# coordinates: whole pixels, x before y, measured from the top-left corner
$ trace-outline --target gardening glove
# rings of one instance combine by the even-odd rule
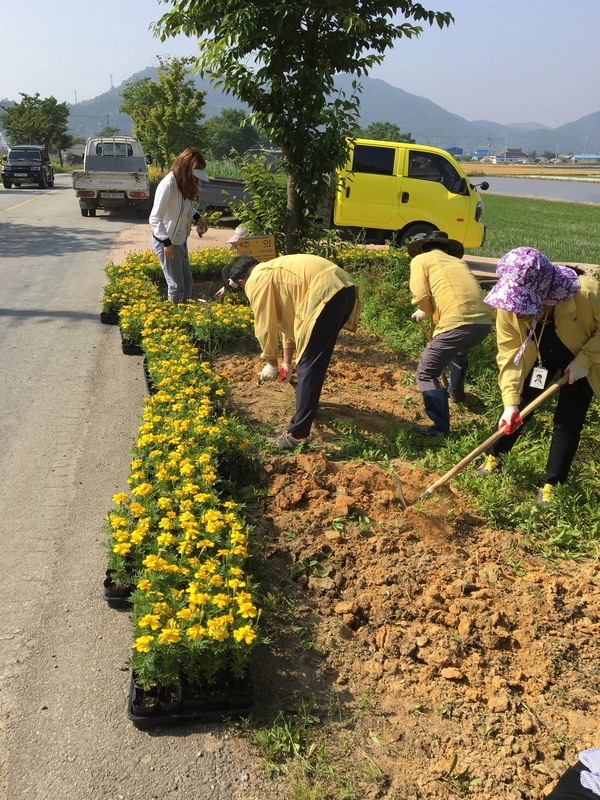
[[[498,425],[498,429],[504,428],[504,433],[508,435],[514,433],[523,423],[523,421],[519,415],[519,407],[514,405],[512,406],[506,406],[500,419]]]
[[[424,311],[420,309],[418,309],[411,315],[411,319],[417,323],[429,318],[429,314]]]
[[[568,383],[572,384],[576,381],[586,377],[589,370],[580,366],[573,360],[567,367],[564,374],[568,374]]]
[[[259,378],[260,382],[270,382],[275,381],[278,375],[278,367],[268,364],[266,364],[262,369],[260,373]]]
[[[290,382],[292,371],[292,366],[284,363],[279,367],[278,374],[276,381],[279,383],[286,383]]]

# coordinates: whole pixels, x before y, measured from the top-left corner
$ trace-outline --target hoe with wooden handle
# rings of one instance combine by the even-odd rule
[[[465,457],[456,465],[418,496],[415,501],[415,503],[427,497],[437,489],[446,483],[452,478],[475,458],[486,450],[493,443],[504,435],[504,425]],[[536,408],[559,388],[568,382],[569,375],[565,374],[556,382],[543,391],[533,400],[520,411],[521,418],[525,418]]]

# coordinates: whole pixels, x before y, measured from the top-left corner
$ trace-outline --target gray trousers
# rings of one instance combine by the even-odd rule
[[[162,242],[152,238],[152,247],[159,259],[168,289],[168,299],[175,304],[185,302],[191,299],[193,282],[192,274],[188,254],[187,241],[179,245],[174,245],[174,258],[167,258]]]
[[[468,365],[468,351],[473,347],[481,343],[491,331],[491,325],[483,324],[469,324],[435,335],[428,344],[422,354],[416,373],[417,385],[422,392],[443,388],[439,379],[445,367],[453,361],[465,370]]]

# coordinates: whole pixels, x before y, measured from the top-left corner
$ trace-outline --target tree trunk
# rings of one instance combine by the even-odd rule
[[[288,215],[285,235],[286,251],[287,254],[295,253],[298,242],[302,235],[303,207],[303,200],[298,194],[293,176],[288,175],[287,182],[287,209]]]

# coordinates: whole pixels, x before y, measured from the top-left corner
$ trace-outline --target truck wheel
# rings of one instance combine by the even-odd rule
[[[429,233],[437,229],[435,226],[427,223],[418,223],[408,227],[404,232],[397,231],[393,238],[395,246],[405,246],[411,238],[420,233]]]
[[[50,187],[54,187],[55,181],[54,174],[52,174],[51,178],[48,182],[48,186]]]
[[[44,174],[41,179],[38,183],[39,188],[44,189],[46,189],[48,186],[46,175]]]
[[[88,209],[86,208],[81,208],[81,214],[83,217],[87,217],[88,215]]]
[[[9,189],[12,187],[12,182],[6,179],[3,179],[3,184],[4,188]]]
[[[91,208],[89,209],[88,210],[88,216],[93,217],[97,216],[96,215],[96,208]]]

